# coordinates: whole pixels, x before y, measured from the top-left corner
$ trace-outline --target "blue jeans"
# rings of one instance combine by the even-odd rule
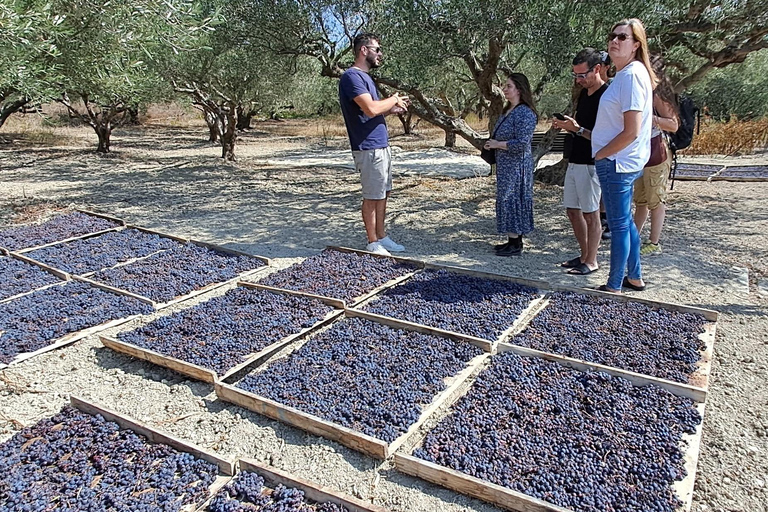
[[[632,217],[631,209],[634,181],[642,175],[642,170],[629,173],[617,173],[615,161],[608,158],[595,161],[595,165],[602,191],[602,196],[606,211],[606,217],[611,233],[610,269],[607,287],[616,290],[621,290],[626,267],[627,276],[634,280],[642,279],[640,259],[640,237]]]

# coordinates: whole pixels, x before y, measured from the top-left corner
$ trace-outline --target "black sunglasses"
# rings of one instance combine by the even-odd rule
[[[366,49],[367,48],[371,50],[375,53],[382,54],[383,52],[382,48],[379,46],[370,46],[366,45]]]
[[[610,33],[608,36],[608,42],[610,42],[614,40],[614,39],[618,39],[621,43],[622,42],[634,36],[628,34],[622,33]]]

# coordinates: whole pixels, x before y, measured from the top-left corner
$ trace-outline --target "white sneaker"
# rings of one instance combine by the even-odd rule
[[[404,252],[406,248],[402,245],[398,244],[392,240],[389,236],[386,236],[378,241],[383,247],[389,251],[394,252]]]
[[[366,247],[367,251],[375,254],[387,256],[391,256],[390,252],[388,251],[380,241],[369,243]]]

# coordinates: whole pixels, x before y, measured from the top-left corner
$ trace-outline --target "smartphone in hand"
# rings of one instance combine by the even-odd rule
[[[553,117],[559,120],[564,121],[565,119],[564,115],[556,112],[552,114]]]

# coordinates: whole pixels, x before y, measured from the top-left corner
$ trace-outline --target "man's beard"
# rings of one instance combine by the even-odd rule
[[[377,55],[368,55],[366,59],[370,69],[374,69],[380,67],[381,63],[380,65],[379,60]]]

